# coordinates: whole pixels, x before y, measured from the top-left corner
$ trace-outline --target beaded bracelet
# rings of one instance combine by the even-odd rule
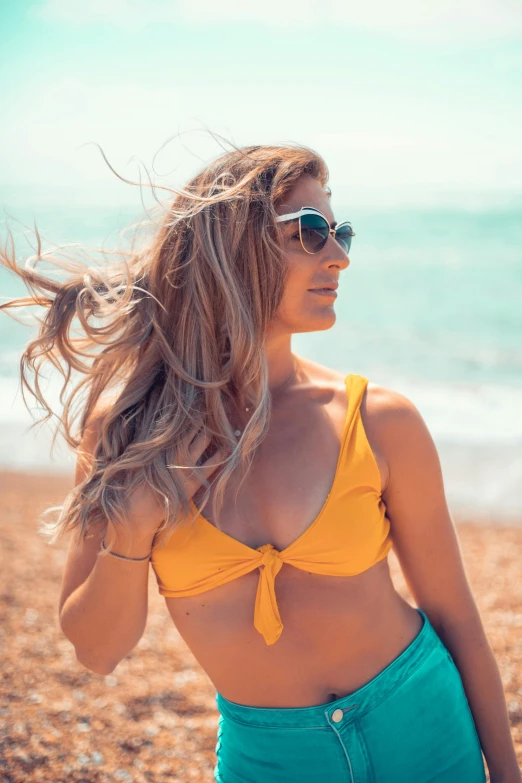
[[[151,554],[141,558],[136,558],[124,556],[120,554],[115,553],[107,549],[104,539],[102,539],[101,544],[102,549],[107,552],[114,557],[115,557],[129,561],[137,562],[141,562],[150,559]]]

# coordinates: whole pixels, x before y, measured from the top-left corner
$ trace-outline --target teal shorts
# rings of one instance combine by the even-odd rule
[[[437,634],[423,610],[417,608],[424,621],[422,628],[405,650],[369,682],[349,695],[321,705],[295,708],[252,707],[231,702],[217,692],[216,699],[219,712],[214,777],[220,783],[485,783],[486,777],[481,747],[460,674],[449,652]]]

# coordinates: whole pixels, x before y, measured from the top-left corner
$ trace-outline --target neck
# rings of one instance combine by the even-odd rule
[[[287,334],[267,339],[265,344],[265,348],[268,370],[268,383],[269,391],[277,397],[278,391],[290,385],[295,378],[297,369],[296,360],[291,350],[291,334]]]
[[[291,335],[285,335],[265,339],[265,349],[268,371],[268,385],[269,391],[272,396],[272,403],[280,399],[295,381],[299,370],[297,359],[291,351]],[[235,431],[236,436],[241,436],[245,424],[252,414],[248,405],[242,407],[238,413],[239,426]]]

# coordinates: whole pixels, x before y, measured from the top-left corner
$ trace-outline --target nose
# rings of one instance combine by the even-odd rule
[[[322,252],[322,259],[326,264],[328,266],[336,266],[342,270],[348,267],[351,262],[347,253],[331,233]]]

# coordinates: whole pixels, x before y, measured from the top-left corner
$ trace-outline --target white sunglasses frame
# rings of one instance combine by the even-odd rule
[[[351,228],[351,236],[354,236],[355,234],[349,221],[344,221],[338,224],[335,229],[331,228],[325,215],[315,208],[307,206],[300,208],[299,211],[278,216],[275,222],[285,222],[299,218],[303,215],[310,214],[320,215],[325,221],[330,234],[337,242],[336,234],[340,227],[347,225]],[[318,251],[312,252],[307,250],[303,243],[301,229],[301,222],[299,219],[299,234],[301,246],[306,253],[311,254],[317,254]]]

